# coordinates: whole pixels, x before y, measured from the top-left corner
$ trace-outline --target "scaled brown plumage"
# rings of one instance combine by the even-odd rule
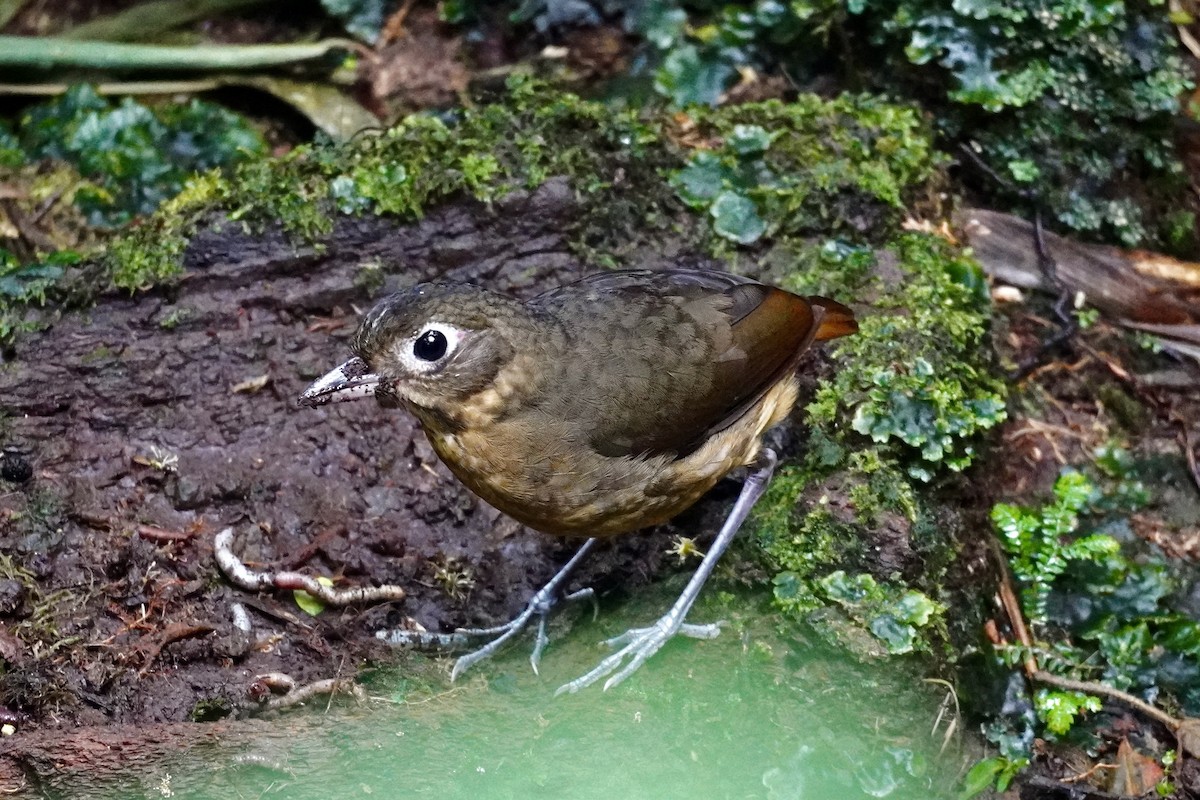
[[[811,343],[853,333],[857,327],[850,309],[819,296],[806,298],[738,276],[713,270],[605,272],[523,302],[476,287],[441,283],[424,284],[381,301],[363,320],[353,342],[357,357],[312,386],[301,399],[305,404],[372,394],[384,405],[403,405],[420,419],[434,449],[462,482],[494,506],[537,530],[563,536],[608,537],[662,522],[683,511],[735,467],[754,464],[760,457],[762,433],[788,415],[796,400],[798,359]]]

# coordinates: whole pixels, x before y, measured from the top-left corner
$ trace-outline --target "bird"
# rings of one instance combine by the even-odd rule
[[[384,408],[404,408],[418,419],[435,452],[457,478],[484,501],[538,532],[587,541],[511,622],[492,628],[459,631],[496,638],[456,661],[451,679],[494,653],[538,616],[539,626],[531,662],[535,671],[546,641],[545,620],[572,571],[598,542],[665,522],[688,508],[735,468],[748,468],[734,507],[678,600],[658,621],[608,640],[617,649],[587,674],[559,688],[573,693],[606,677],[605,690],[625,680],[675,634],[712,639],[720,624],[687,624],[687,614],[720,557],[767,486],[778,458],[763,442],[763,433],[786,418],[798,399],[800,357],[813,343],[853,334],[859,329],[851,308],[821,296],[803,296],[732,273],[706,269],[635,269],[601,272],[523,300],[471,284],[429,281],[383,298],[362,319],[350,345],[354,356],[312,384],[299,398],[303,406],[372,397]]]

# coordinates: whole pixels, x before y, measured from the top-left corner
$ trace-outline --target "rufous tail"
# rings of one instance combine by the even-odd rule
[[[824,312],[818,329],[814,337],[815,341],[823,341],[849,335],[858,331],[858,324],[852,310],[839,302],[820,296],[809,296],[808,300],[811,305],[822,308]]]

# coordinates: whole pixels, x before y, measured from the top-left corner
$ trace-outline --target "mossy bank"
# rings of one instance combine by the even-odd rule
[[[737,271],[759,275],[798,291],[829,294],[854,305],[862,320],[862,332],[830,350],[831,366],[801,416],[811,432],[795,447],[754,518],[757,550],[771,567],[781,608],[811,617],[816,608],[827,632],[868,631],[866,651],[899,653],[933,648],[949,598],[941,583],[955,555],[961,526],[938,498],[957,473],[971,466],[983,432],[1004,418],[1003,387],[992,372],[987,337],[989,306],[977,266],[938,235],[904,231],[913,210],[936,217],[941,163],[919,114],[872,96],[817,97],[672,114],[622,112],[518,79],[498,101],[445,115],[414,115],[396,128],[340,146],[299,147],[281,158],[252,160],[231,171],[200,174],[157,212],[115,238],[98,262],[110,290],[164,291],[187,274],[189,241],[199,230],[236,224],[249,231],[283,230],[296,248],[318,248],[340,218],[381,215],[407,225],[443,203],[472,202],[486,205],[565,176],[579,206],[568,233],[577,257],[596,268],[638,266],[647,253],[722,259]],[[403,265],[365,264],[363,286],[374,290]]]

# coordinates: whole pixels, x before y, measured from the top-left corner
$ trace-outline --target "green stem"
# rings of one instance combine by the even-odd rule
[[[213,90],[224,85],[222,80],[214,78],[193,80],[165,81],[108,82],[92,84],[94,90],[101,95],[146,95],[193,94]],[[0,95],[55,96],[62,94],[69,90],[73,84],[68,83],[13,84],[0,82]]]
[[[50,69],[60,67],[124,70],[241,70],[283,65],[322,58],[337,50],[362,52],[362,45],[343,39],[330,39],[308,44],[168,46],[79,41],[55,37],[30,37],[0,36],[0,66]]]

